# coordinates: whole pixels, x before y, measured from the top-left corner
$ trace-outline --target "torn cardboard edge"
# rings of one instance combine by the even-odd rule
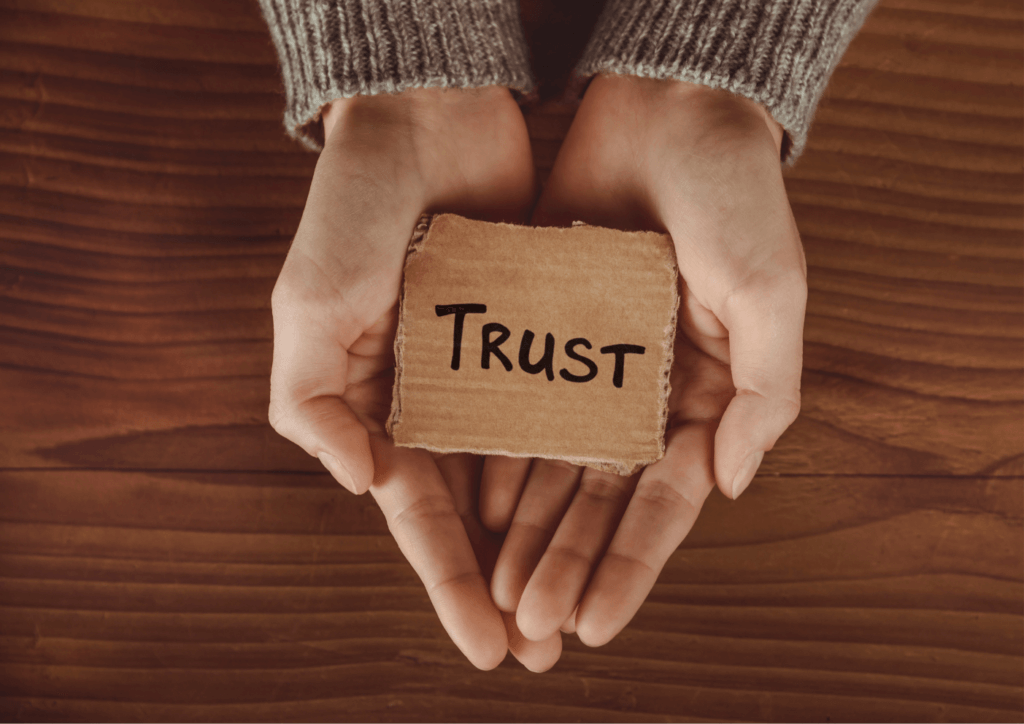
[[[518,458],[536,458],[556,459],[622,476],[630,476],[663,457],[665,452],[669,397],[671,392],[671,372],[674,361],[674,348],[678,317],[680,278],[674,252],[665,257],[674,281],[671,287],[671,315],[663,331],[661,342],[661,364],[658,370],[658,396],[659,418],[656,454],[641,460],[621,461],[606,457],[587,455],[557,454],[534,450],[517,450],[510,447],[455,444],[442,444],[427,441],[405,442],[396,440],[396,430],[401,429],[405,410],[403,388],[405,366],[407,279],[403,278],[398,312],[399,316],[394,344],[395,366],[392,408],[386,424],[387,431],[397,446],[421,448],[438,454],[469,453],[481,455],[499,455]],[[445,215],[424,214],[418,221],[411,236],[403,269],[407,269],[412,259],[423,250],[435,219]],[[571,227],[548,227],[554,232],[563,232],[582,227],[601,229],[576,220]],[[492,226],[519,228],[534,228],[501,223]]]
[[[406,281],[404,277],[404,269],[408,264],[409,258],[419,251],[430,227],[434,215],[424,214],[419,219],[412,233],[403,265],[403,277],[399,299],[398,322],[394,344],[395,372],[393,386],[392,407],[386,423],[386,430],[394,442],[394,428],[400,424],[402,416],[402,397],[401,390],[402,376],[404,368],[403,355],[405,344],[405,323]],[[454,450],[431,450],[435,452],[462,452]],[[401,446],[399,442],[395,444]]]

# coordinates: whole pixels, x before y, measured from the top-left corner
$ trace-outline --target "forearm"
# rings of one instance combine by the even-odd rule
[[[790,163],[802,152],[815,108],[836,65],[877,0],[609,0],[576,72],[582,76],[610,73],[686,81],[734,92],[761,104],[786,131],[783,158]]]
[[[414,88],[446,87],[469,88],[497,85],[525,92],[532,88],[527,49],[520,24],[517,0],[259,0],[280,60],[286,98],[285,125],[290,134],[314,150],[323,147],[321,116],[324,106],[335,99],[397,92]]]

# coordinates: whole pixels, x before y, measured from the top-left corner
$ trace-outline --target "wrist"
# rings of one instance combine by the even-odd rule
[[[336,99],[322,110],[325,136],[324,155],[348,167],[369,160],[375,169],[388,168],[391,181],[395,181],[426,210],[441,209],[457,211],[461,204],[483,195],[501,219],[518,214],[533,198],[533,167],[527,130],[521,111],[507,88],[498,85],[476,88],[416,88],[397,93]],[[507,203],[494,204],[494,196],[508,196]]]
[[[764,105],[744,96],[729,91],[683,81],[671,81],[682,86],[679,90],[689,93],[694,99],[699,99],[698,105],[707,119],[732,119],[744,115],[756,120],[754,124],[759,130],[762,126],[768,130],[776,151],[781,157],[782,147],[785,141],[785,131]]]
[[[742,95],[696,83],[672,79],[656,79],[625,75],[601,74],[594,78],[587,91],[588,96],[592,91],[615,97],[605,98],[606,102],[620,104],[625,108],[647,108],[652,117],[659,117],[674,124],[682,123],[690,130],[698,133],[706,129],[714,130],[725,127],[741,127],[753,133],[766,129],[777,151],[780,155],[787,134],[765,106]]]

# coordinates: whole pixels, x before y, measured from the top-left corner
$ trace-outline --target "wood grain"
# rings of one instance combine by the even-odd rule
[[[1024,12],[1011,0],[883,0],[850,48],[820,106],[805,155],[785,178],[810,265],[802,414],[771,454],[751,490],[733,504],[716,493],[632,624],[610,645],[590,650],[568,635],[560,664],[544,676],[531,675],[510,659],[492,673],[476,672],[451,644],[371,500],[341,492],[315,462],[266,425],[271,344],[270,292],[301,213],[315,158],[284,137],[276,56],[255,3],[244,0],[1,0],[0,13],[0,718],[6,720],[162,720],[579,721],[839,720],[1020,721],[1024,710],[1024,250],[1022,242],[1024,123]],[[526,114],[539,174],[545,178],[573,116],[559,90],[597,10],[592,2],[522,3],[542,99]]]

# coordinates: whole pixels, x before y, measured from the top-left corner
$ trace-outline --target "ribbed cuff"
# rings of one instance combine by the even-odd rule
[[[327,103],[339,98],[397,92],[412,88],[504,86],[526,93],[533,88],[528,59],[528,49],[521,27],[517,0],[260,0],[281,64],[286,94],[285,126],[289,134],[316,151],[324,144],[320,112]]]
[[[815,108],[836,65],[877,0],[609,0],[575,73],[583,77],[606,73],[688,81],[730,91],[761,103],[785,130],[789,140],[782,160],[790,164],[802,153]]]

